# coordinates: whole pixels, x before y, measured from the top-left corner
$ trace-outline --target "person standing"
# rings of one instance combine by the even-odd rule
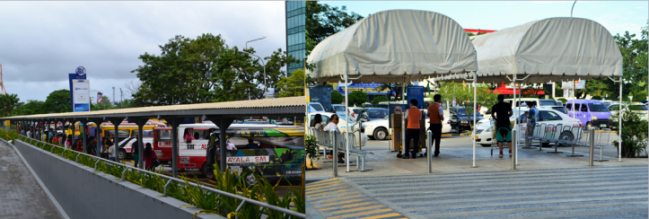
[[[134,159],[134,167],[137,168],[138,168],[139,160],[139,142],[136,140],[132,145],[132,151]]]
[[[109,156],[109,160],[114,161],[116,161],[115,156],[115,147],[116,146],[112,145],[107,149]]]
[[[322,123],[322,118],[321,114],[316,114],[314,117],[314,119],[311,125],[311,127],[313,127],[320,130],[323,130],[324,128],[321,123]]]
[[[88,154],[97,155],[96,150],[97,142],[94,136],[90,136],[88,140],[87,150]]]
[[[26,136],[30,138],[32,138],[31,133],[31,131],[29,130],[26,131]]]
[[[525,144],[528,147],[530,147],[532,142],[530,138],[529,140],[527,137],[532,136],[535,128],[535,126],[538,120],[538,116],[539,112],[537,107],[536,106],[536,102],[531,102],[529,103],[528,104],[529,110],[527,114],[527,121]]]
[[[511,131],[511,124],[509,118],[513,114],[512,109],[510,104],[504,102],[504,96],[500,93],[497,98],[499,102],[493,106],[491,112],[492,118],[495,118],[496,124],[496,137],[500,151],[499,158],[503,158],[503,142],[507,142],[509,150],[509,154],[510,158],[512,154]]]
[[[404,144],[404,148],[405,148],[404,152],[403,159],[409,159],[409,152],[414,160],[418,151],[420,130],[420,121],[422,117],[422,110],[417,109],[418,101],[414,99],[410,99],[410,107],[405,113],[405,117],[403,118],[407,121],[406,134]],[[413,140],[414,144],[411,153],[410,151],[410,141]]]
[[[153,151],[150,143],[146,143],[146,148],[144,149],[143,158],[145,162],[145,169],[150,171],[154,171],[153,170],[156,166],[155,161],[156,163],[157,156],[155,152],[156,151]]]
[[[71,135],[68,135],[66,139],[65,140],[65,147],[69,149],[70,147],[71,149],[71,139],[72,139]]]
[[[434,156],[437,157],[440,152],[441,135],[442,129],[442,121],[444,121],[443,110],[441,103],[441,95],[437,94],[433,97],[434,103],[429,106],[428,108],[429,120],[430,126],[429,126],[432,133],[431,146],[434,145]]]

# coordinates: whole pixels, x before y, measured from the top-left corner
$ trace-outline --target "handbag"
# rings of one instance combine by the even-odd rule
[[[160,165],[160,162],[158,158],[156,158],[153,163],[153,167],[156,167]]]

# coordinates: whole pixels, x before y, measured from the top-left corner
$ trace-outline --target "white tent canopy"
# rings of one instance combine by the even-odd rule
[[[316,46],[308,57],[307,64],[317,64],[313,72],[307,71],[313,79],[320,81],[337,82],[347,73],[349,77],[356,78],[361,75],[363,76],[354,82],[400,82],[405,79],[410,81],[427,78],[434,74],[442,74],[468,72],[477,70],[476,52],[469,38],[461,26],[447,16],[434,12],[415,10],[389,10],[374,14],[339,32],[325,39]]]
[[[507,77],[517,73],[519,79],[530,75],[524,83],[542,83],[550,81],[585,79],[622,75],[622,57],[616,42],[607,29],[598,23],[590,20],[579,18],[549,18],[542,20],[530,22],[522,25],[483,35],[473,37],[472,41],[478,53],[478,62],[479,68],[477,75],[479,82],[511,82]],[[465,77],[472,77],[472,74],[455,74],[436,78],[436,81],[461,81]]]

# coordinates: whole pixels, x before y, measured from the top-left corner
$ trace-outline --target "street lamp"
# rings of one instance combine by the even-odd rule
[[[264,96],[266,96],[267,88],[266,78],[265,63],[261,57],[257,55],[256,55],[241,51],[237,51],[237,52],[245,54],[252,56],[258,57],[262,62],[264,71]]]

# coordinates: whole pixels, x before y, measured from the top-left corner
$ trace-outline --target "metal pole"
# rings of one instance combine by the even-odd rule
[[[521,101],[522,93],[520,87],[520,82],[518,85],[514,84],[516,85],[514,86],[518,86],[518,93],[519,91],[518,100],[519,104],[518,105],[518,111],[520,112],[521,105]],[[518,152],[517,148],[518,144],[518,140],[520,136],[517,136],[517,140],[515,144],[514,145],[515,147],[514,152],[516,153]],[[518,165],[518,155],[513,153],[515,158],[516,165]],[[523,132],[519,130],[520,133],[525,133]],[[518,123],[517,126],[519,126]],[[516,79],[516,76],[515,77]]]
[[[226,149],[227,151],[226,142],[227,138],[226,134],[227,130],[225,123],[224,118],[219,119],[219,128],[220,132],[219,141],[219,146],[220,166],[221,172],[225,172],[227,166]]]
[[[77,122],[73,119],[71,122],[72,130],[72,135],[71,133],[72,139],[70,140],[71,144],[70,147],[73,151],[74,150],[73,147],[76,146],[76,139],[75,135],[76,129],[75,123]]]
[[[338,132],[335,130],[331,132],[332,143],[333,149],[333,153],[334,159],[332,163],[333,163],[333,176],[336,177],[338,176],[338,168],[337,160],[334,158],[336,157],[338,153],[337,149],[338,145],[337,146],[338,141],[337,140],[337,136]],[[326,150],[324,151],[326,152]],[[326,153],[324,154],[326,155]]]
[[[572,6],[571,10],[571,14],[570,17],[572,18],[573,17],[573,13],[574,7],[577,1],[578,0],[575,0],[575,1]]]
[[[402,128],[401,133],[402,131],[401,140],[402,146],[401,148],[403,152],[403,156],[410,156],[410,155],[409,151],[406,151],[406,139],[405,135],[406,129],[407,128],[405,122],[405,112],[409,109],[409,105],[407,100],[405,98],[405,82],[406,80],[404,76],[402,83],[402,100],[405,104],[405,105],[402,112],[401,113],[402,117],[400,122],[402,123]],[[408,144],[411,142],[407,142]]]
[[[87,121],[85,124],[81,123],[80,124],[83,131],[83,135],[81,135],[83,139],[83,149],[84,153],[88,153],[87,146],[87,138],[88,134],[86,130],[87,128]]]
[[[514,127],[511,129],[514,130],[518,127],[517,121],[520,115],[517,115],[516,112],[520,112],[520,104],[518,100],[516,98],[517,87],[516,83],[517,79],[517,74],[513,74],[514,81],[513,79],[514,87],[513,93],[514,97],[513,100],[514,104],[513,107],[516,107],[518,104],[517,109],[514,113]],[[512,138],[513,142],[511,147],[513,151],[512,150],[512,155],[515,158],[515,149],[517,146],[518,141],[515,137],[516,132],[512,132]],[[517,159],[513,159],[514,164],[512,165],[515,165],[516,160]]]
[[[121,123],[121,121],[116,119],[117,120],[113,120],[114,122],[114,129],[113,144],[114,150],[113,154],[117,163],[119,163],[119,148],[118,127]]]
[[[515,157],[512,159],[512,170],[516,170],[516,153],[517,149],[514,144],[512,148],[512,150],[514,150],[511,155]],[[516,129],[512,129],[512,139],[515,143],[518,139],[517,133]]]
[[[474,120],[472,133],[473,137],[472,136],[473,144],[473,166],[471,167],[475,168],[477,167],[476,162],[476,133],[475,135],[477,120],[477,74],[474,70],[474,77],[473,81],[474,89],[474,106],[473,110],[474,112],[474,116],[473,120]]]
[[[432,132],[433,131],[429,130],[427,132],[427,145],[426,143],[427,149],[427,153],[428,168],[428,172],[429,174],[432,173],[432,157],[431,153],[432,139]],[[475,159],[474,161],[474,167],[475,165]],[[475,153],[474,154],[475,156]]]
[[[618,122],[619,120],[618,133],[619,140],[618,143],[618,161],[621,162],[622,162],[621,156],[622,146],[622,121],[623,115],[622,106],[622,98],[623,92],[622,94],[623,84],[623,80],[622,76],[620,76],[619,81],[619,90],[620,94],[619,95],[619,115]]]
[[[138,137],[137,142],[138,140],[138,145],[135,146],[138,147],[138,153],[139,159],[138,166],[140,169],[144,169],[144,159],[142,155],[143,155],[144,148],[143,139],[143,127],[145,123],[145,122],[141,121],[144,119],[140,119],[140,124],[138,124]]]
[[[589,151],[589,166],[593,166],[594,148],[595,143],[594,138],[595,128],[591,128],[591,129],[587,131],[591,132],[589,134],[589,144],[590,146]]]
[[[362,121],[359,121],[358,137],[358,143],[359,141],[358,147],[359,145],[359,150],[362,150],[362,136],[361,132],[362,128]],[[360,119],[360,114],[359,117]]]
[[[178,152],[178,120],[177,118],[173,118],[171,119],[172,127],[172,175],[173,177],[177,177],[177,172]],[[225,130],[221,130],[222,133]]]
[[[345,95],[346,117],[345,115],[346,130],[345,134],[349,133],[350,129],[349,128],[350,124],[349,123],[349,119],[350,117],[349,112],[348,91],[348,73],[345,73]],[[349,152],[350,148],[349,147],[349,143],[345,137],[345,144],[346,152],[345,156],[346,170],[348,172],[350,172],[350,156]],[[334,154],[335,157],[338,154]],[[336,163],[337,165],[337,162],[333,162]]]

